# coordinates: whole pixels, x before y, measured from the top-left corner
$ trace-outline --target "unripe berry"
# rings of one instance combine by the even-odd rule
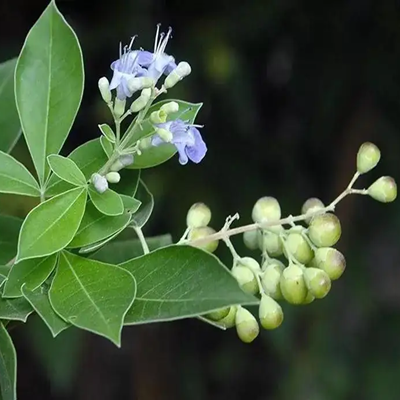
[[[211,211],[209,207],[203,203],[194,203],[190,208],[187,214],[186,221],[188,227],[193,228],[197,228],[204,227],[208,225],[211,219]]]
[[[243,241],[246,247],[250,250],[254,250],[258,249],[258,234],[257,230],[254,230],[250,231],[244,232],[243,237]]]
[[[278,234],[266,231],[264,232],[260,231],[258,236],[259,246],[260,251],[266,251],[270,257],[276,257],[280,256],[283,252],[283,247],[282,242]]]
[[[218,321],[219,324],[226,328],[232,328],[234,325],[235,327],[235,322],[237,310],[237,306],[231,306],[227,315],[223,318]]]
[[[337,243],[341,235],[341,225],[339,219],[335,215],[330,213],[326,213],[315,217],[311,220],[310,225],[308,231],[308,235],[312,242],[318,247],[327,247],[332,246]]]
[[[335,249],[330,247],[324,247],[318,249],[315,251],[314,264],[315,267],[325,271],[331,280],[336,280],[340,278],[344,271],[346,267],[346,262],[345,258],[342,253]]]
[[[310,292],[315,298],[320,299],[324,298],[329,292],[331,288],[331,281],[329,277],[323,270],[315,268],[307,268],[304,273],[304,279],[306,283],[307,287]]]
[[[209,236],[215,233],[216,232],[213,228],[206,226],[208,227],[204,227],[196,228],[192,229],[189,234],[189,240],[193,241],[195,240],[204,238]],[[218,247],[219,241],[217,240],[213,240],[215,241],[210,241],[205,243],[197,244],[192,245],[194,246],[207,251],[211,253],[215,252],[215,251]]]
[[[303,270],[298,266],[294,264],[291,264],[283,271],[280,282],[280,286],[282,294],[286,301],[292,304],[302,304],[307,296],[307,288],[304,279]]]
[[[301,233],[297,232],[290,232],[285,241],[285,251],[287,251],[298,261],[302,264],[306,264],[312,260],[313,256],[313,252],[310,246]]]
[[[238,260],[237,265],[246,267],[250,269],[255,273],[258,273],[261,269],[260,265],[254,258],[248,257],[243,257]]]
[[[230,311],[230,307],[226,307],[228,308],[223,308],[209,313],[205,316],[208,318],[214,321],[219,321],[224,318],[228,315]]]
[[[253,271],[249,268],[244,266],[237,265],[232,268],[231,272],[237,281],[240,287],[246,292],[252,294],[256,294],[259,290],[258,283]]]
[[[387,176],[383,176],[374,182],[368,189],[368,195],[374,199],[381,202],[386,203],[391,202],[395,200],[397,196],[397,185],[395,181],[392,177]]]
[[[283,264],[279,262],[275,262],[271,261],[265,269],[261,276],[261,280],[262,286],[266,294],[273,298],[273,299],[278,300],[282,299],[282,294],[280,286],[280,282],[281,276],[284,270]]]
[[[270,330],[278,328],[282,324],[284,317],[284,315],[281,307],[275,300],[270,297],[266,295],[262,295],[262,296],[259,308],[259,317],[261,325],[264,329]]]
[[[319,199],[314,197],[315,198],[309,198],[303,205],[301,210],[302,214],[311,214],[323,209],[325,207],[323,202]],[[312,218],[311,216],[304,221],[308,224],[309,224]]]
[[[253,207],[252,212],[252,217],[253,221],[260,224],[264,222],[271,221],[275,221],[280,219],[281,215],[281,209],[278,201],[273,197],[263,197],[258,200]]]
[[[265,271],[268,266],[272,264],[278,264],[279,268],[283,269],[282,270],[282,272],[285,267],[286,269],[286,265],[281,261],[278,259],[272,258],[265,260],[265,261],[262,266],[262,271]]]
[[[315,298],[309,290],[305,299],[302,304],[305,305],[312,303],[315,299]]]
[[[245,343],[250,343],[258,336],[259,332],[259,326],[257,321],[253,315],[246,309],[240,306],[237,311],[235,320],[237,333],[240,339]]]
[[[374,144],[369,142],[365,142],[367,143],[362,144],[358,151],[357,158],[357,170],[361,175],[373,169],[378,163],[381,157],[380,149]]]

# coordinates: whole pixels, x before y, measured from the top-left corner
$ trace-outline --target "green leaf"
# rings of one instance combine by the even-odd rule
[[[25,166],[8,154],[0,151],[0,192],[5,193],[9,193],[29,196],[38,197],[40,196],[40,189],[35,179],[26,168]]]
[[[93,173],[97,172],[107,161],[107,158],[102,149],[99,139],[95,139],[85,143],[74,150],[68,157],[70,159],[75,162],[75,163],[85,176],[86,181],[90,179]],[[53,196],[64,192],[73,187],[69,184],[61,180],[53,173],[49,180],[46,191],[46,196]]]
[[[15,101],[14,88],[14,74],[17,58],[14,58],[0,64],[0,110],[3,110],[0,113],[0,150],[9,154],[14,147],[22,133],[18,114]]]
[[[124,262],[143,255],[144,254],[142,246],[138,239],[130,239],[126,240],[113,241],[107,244],[90,256],[90,258],[107,263],[116,264],[120,264]],[[150,251],[172,244],[172,238],[170,234],[166,234],[158,236],[147,238],[146,239]]]
[[[16,392],[17,358],[16,352],[11,338],[6,329],[0,320],[0,398],[3,400],[16,400],[17,397]]]
[[[139,228],[143,227],[147,222],[153,210],[154,206],[154,198],[142,180],[140,180],[138,189],[136,194],[136,198],[142,203],[139,209],[132,217],[131,225],[134,227]]]
[[[74,238],[68,247],[73,248],[77,248],[89,245],[100,241],[122,230],[129,224],[131,217],[129,213],[125,213],[119,216],[108,216],[99,212],[93,205],[92,203],[87,203],[86,210],[80,226]]]
[[[0,215],[0,264],[4,264],[10,261],[16,254],[17,250],[18,238],[20,229],[23,221],[15,217],[6,215]]]
[[[113,151],[113,145],[103,136],[101,137],[100,138],[100,142],[103,150],[107,158],[111,158]]]
[[[121,198],[123,203],[124,209],[132,213],[135,213],[139,208],[141,204],[142,203],[138,200],[132,197],[125,195],[120,195]]]
[[[41,257],[53,254],[65,248],[72,240],[79,227],[85,210],[87,194],[85,188],[76,188],[54,197],[42,203],[30,211],[23,224],[20,232],[18,244],[17,261],[21,261],[25,259]]]
[[[90,253],[94,251],[99,249],[99,248],[104,246],[104,245],[118,236],[123,230],[123,228],[112,235],[103,240],[81,248],[79,251],[80,254],[85,254]]]
[[[22,297],[12,299],[8,299],[0,298],[0,319],[9,320],[15,320],[19,321],[26,322],[29,316],[34,310],[26,299]]]
[[[147,148],[143,149],[141,155],[135,155],[133,164],[127,167],[130,169],[143,169],[153,167],[163,163],[171,158],[177,151],[174,145],[166,143],[156,147],[151,145]],[[164,100],[151,106],[148,112],[148,116],[154,111],[159,110],[162,105],[172,101],[174,101],[178,103],[180,107],[177,113],[168,114],[168,120],[174,120],[178,118],[193,123],[203,103],[197,103],[197,104],[185,102],[180,100]],[[132,144],[144,137],[154,134],[155,130],[153,124],[150,123],[149,120],[145,120],[141,125],[141,129],[137,127],[137,131],[132,137]],[[133,121],[130,128],[132,128],[134,121]]]
[[[59,178],[75,186],[86,186],[86,179],[84,175],[80,170],[78,166],[71,159],[58,155],[49,155],[47,158],[51,169]]]
[[[117,193],[129,196],[134,197],[137,191],[139,185],[140,177],[140,170],[135,170],[123,169],[118,172],[121,176],[121,180],[117,184],[113,184],[113,188]]]
[[[40,286],[50,275],[54,269],[57,261],[57,254],[45,257],[25,260],[13,265],[8,275],[8,278],[3,291],[3,297],[10,298],[19,297],[23,296],[21,288],[25,283],[26,289],[33,290]]]
[[[138,287],[136,299],[124,320],[127,325],[156,322],[167,321],[197,316],[221,308],[239,304],[258,304],[259,300],[241,290],[237,282],[228,269],[214,256],[199,249],[188,246],[169,246],[119,265],[135,275]]]
[[[117,193],[110,189],[108,189],[103,193],[99,193],[94,189],[92,185],[91,185],[88,190],[90,198],[94,206],[102,213],[109,216],[115,216],[120,215],[124,212],[124,208],[123,203],[121,198]]]
[[[82,98],[84,79],[83,62],[81,50],[77,37],[73,31],[52,1],[31,29],[27,36],[17,62],[15,77],[15,90],[17,107],[24,135],[34,163],[41,185],[45,182],[49,170],[45,157],[50,154],[57,154],[64,144],[75,118]]]
[[[4,282],[5,282],[6,278],[7,278],[6,275],[0,274],[0,288],[2,287]]]
[[[24,296],[48,327],[54,337],[55,337],[64,330],[68,328],[70,325],[58,316],[53,309],[50,303],[48,295],[48,291],[46,288],[40,287],[32,291],[32,290],[27,289],[25,285],[22,288],[22,292]]]
[[[112,129],[109,125],[105,124],[99,124],[98,126],[101,132],[108,141],[112,143],[115,143],[116,139],[115,135]]]
[[[49,293],[51,305],[63,319],[80,328],[96,333],[109,339],[119,347],[120,343],[123,320],[135,297],[136,289],[136,282],[132,275],[123,269],[116,266],[80,257],[64,251],[60,256],[58,268]]]

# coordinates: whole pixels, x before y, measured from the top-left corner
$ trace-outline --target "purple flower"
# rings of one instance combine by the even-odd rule
[[[206,145],[199,131],[195,125],[188,124],[178,118],[176,121],[170,121],[155,125],[159,128],[164,129],[172,133],[171,143],[175,146],[179,154],[179,160],[180,164],[185,165],[190,160],[195,163],[199,163],[204,157],[207,151]],[[155,134],[152,139],[152,146],[158,146],[166,142],[157,134]]]

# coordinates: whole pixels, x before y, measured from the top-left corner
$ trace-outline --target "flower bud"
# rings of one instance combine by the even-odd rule
[[[253,315],[246,309],[240,306],[237,311],[235,321],[237,333],[240,339],[245,343],[250,343],[258,336],[259,332],[259,326],[257,321]]]
[[[258,234],[257,230],[254,230],[250,231],[244,232],[243,237],[243,241],[246,247],[250,250],[254,250],[258,249]]]
[[[235,326],[235,322],[237,310],[237,306],[231,306],[227,315],[223,318],[218,321],[219,324],[226,328],[230,328],[234,326]]]
[[[266,231],[260,231],[258,238],[259,240],[259,247],[262,252],[266,251],[270,257],[276,257],[280,256],[283,252],[283,245],[280,237],[278,234]]]
[[[307,296],[307,288],[304,279],[303,270],[298,266],[294,264],[290,264],[283,272],[281,277],[280,284],[281,291],[283,296],[288,303],[293,304],[302,304],[305,300]]]
[[[148,148],[152,147],[152,137],[150,136],[148,137],[147,137],[140,139],[139,144],[139,148],[142,150],[148,149]]]
[[[368,195],[374,199],[381,202],[386,203],[391,202],[395,200],[397,196],[397,185],[395,181],[392,177],[387,176],[383,176],[374,182],[368,189]]]
[[[275,300],[270,297],[266,295],[262,295],[262,296],[259,308],[259,317],[261,325],[264,329],[270,330],[278,328],[282,324],[284,317],[284,315],[281,307]]]
[[[254,258],[248,257],[243,257],[238,260],[237,265],[246,267],[250,269],[255,273],[257,273],[261,271],[261,269],[260,265]]]
[[[133,93],[134,92],[147,88],[151,88],[154,84],[154,80],[152,78],[146,77],[136,77],[129,79],[127,83],[129,91]]]
[[[230,307],[226,307],[228,308],[222,308],[218,310],[216,310],[207,314],[206,317],[214,321],[219,321],[224,318],[228,315],[230,311]]]
[[[103,193],[108,189],[108,185],[107,181],[105,177],[97,173],[96,173],[92,175],[91,180],[94,186],[94,187],[99,194]]]
[[[331,288],[331,281],[328,275],[323,270],[315,268],[307,268],[304,272],[304,278],[307,287],[310,292],[315,298],[320,299],[324,298],[329,292]]]
[[[190,65],[186,62],[180,62],[176,68],[168,75],[164,82],[164,87],[167,89],[171,88],[174,86],[185,77],[187,76],[191,73],[191,69]]]
[[[120,118],[124,113],[125,112],[126,100],[121,100],[117,97],[116,96],[114,103],[114,113],[117,118]]]
[[[152,92],[150,88],[147,88],[142,90],[141,95],[136,99],[132,103],[130,108],[131,112],[135,113],[140,111],[145,108],[148,103],[150,99],[151,95]]]
[[[303,205],[301,210],[302,214],[311,214],[323,209],[325,207],[323,202],[320,199],[316,198],[309,198]],[[308,225],[309,224],[312,217],[308,217],[305,221]]]
[[[209,207],[203,203],[198,202],[192,205],[188,211],[186,219],[186,223],[189,228],[197,228],[204,227],[208,225],[211,219],[211,211]]]
[[[216,232],[213,228],[206,226],[208,227],[204,227],[196,228],[192,229],[189,234],[189,239],[192,241],[208,237]],[[211,253],[215,252],[215,251],[218,247],[219,241],[217,240],[213,240],[215,241],[209,241],[205,243],[191,245],[193,246],[207,251]]]
[[[337,243],[341,235],[341,225],[339,219],[335,215],[330,213],[320,215],[316,216],[311,220],[310,225],[308,231],[308,235],[312,242],[318,247],[327,247],[332,246]]]
[[[313,252],[310,246],[306,240],[301,233],[297,232],[290,232],[285,240],[285,255],[289,258],[286,252],[287,251],[298,261],[302,264],[306,264],[312,260],[313,256]]]
[[[171,142],[173,138],[173,134],[169,131],[165,129],[161,128],[157,128],[159,129],[156,129],[156,134],[158,134],[163,141],[167,143]]]
[[[152,112],[150,115],[150,121],[154,124],[158,124],[165,123],[167,118],[167,113],[164,111],[160,109],[160,110]]]
[[[118,183],[120,181],[121,177],[119,173],[117,172],[109,172],[105,177],[109,183]]]
[[[170,114],[175,113],[179,111],[179,105],[177,102],[171,101],[161,106],[160,110],[166,113],[166,114]]]
[[[109,82],[107,78],[105,77],[103,77],[99,79],[98,84],[99,90],[103,99],[106,103],[110,103],[112,98],[111,92],[109,88]]]
[[[282,294],[280,286],[280,282],[281,276],[284,270],[284,266],[281,262],[269,261],[268,265],[265,269],[261,276],[261,280],[262,286],[266,294],[273,298],[273,299],[278,300],[282,299]]]
[[[361,175],[373,169],[378,163],[380,161],[381,155],[379,148],[375,144],[368,142],[363,143],[359,149],[357,156],[357,170]]]
[[[253,221],[260,224],[264,222],[271,221],[275,221],[280,219],[281,215],[281,209],[278,201],[273,197],[267,196],[261,198],[257,201],[253,207],[252,212],[252,217]]]
[[[331,280],[336,280],[340,278],[344,271],[346,267],[346,261],[344,255],[339,251],[333,248],[329,247],[324,247],[316,250],[315,252],[314,263],[315,267],[325,271]]]
[[[257,280],[252,270],[246,267],[242,266],[234,266],[231,271],[232,275],[237,281],[240,287],[247,293],[254,294],[258,293],[259,289],[258,285]]]
[[[132,154],[127,154],[121,156],[114,162],[110,168],[110,171],[115,172],[117,172],[126,167],[132,164],[134,160],[134,158]]]

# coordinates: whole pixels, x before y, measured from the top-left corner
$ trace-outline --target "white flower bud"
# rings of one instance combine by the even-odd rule
[[[117,172],[109,172],[105,177],[109,183],[118,183],[120,181],[121,177],[119,173]]]
[[[150,88],[155,85],[154,84],[154,80],[151,78],[146,77],[142,77],[138,78],[136,77],[128,80],[127,85],[128,83],[128,88],[132,93],[146,88]]]
[[[162,111],[166,113],[167,114],[175,113],[179,111],[179,104],[176,102],[172,101],[165,104],[160,108],[160,111]]]
[[[147,88],[142,90],[141,94],[136,100],[135,99],[131,105],[130,110],[134,113],[141,111],[147,104],[149,102],[151,95],[152,92],[150,88]]]
[[[106,103],[110,103],[112,98],[111,92],[109,88],[109,82],[107,78],[105,77],[103,77],[99,79],[98,84],[99,89],[102,97],[103,99]]]
[[[156,134],[158,134],[162,140],[168,143],[172,141],[173,137],[173,134],[169,131],[165,129],[161,128],[159,128],[156,130]]]
[[[121,100],[117,98],[115,98],[114,107],[114,113],[117,118],[120,118],[124,113],[125,112],[126,100]]]
[[[103,193],[108,189],[108,185],[107,181],[105,177],[97,173],[96,173],[92,175],[91,179],[93,184],[95,188],[98,193]]]
[[[164,87],[167,89],[171,88],[174,86],[185,77],[187,76],[191,73],[191,69],[190,65],[186,62],[180,62],[176,68],[168,75],[164,82]]]
[[[110,171],[114,172],[118,172],[119,171],[125,167],[130,165],[133,163],[134,159],[132,154],[127,154],[119,157],[110,168]]]

